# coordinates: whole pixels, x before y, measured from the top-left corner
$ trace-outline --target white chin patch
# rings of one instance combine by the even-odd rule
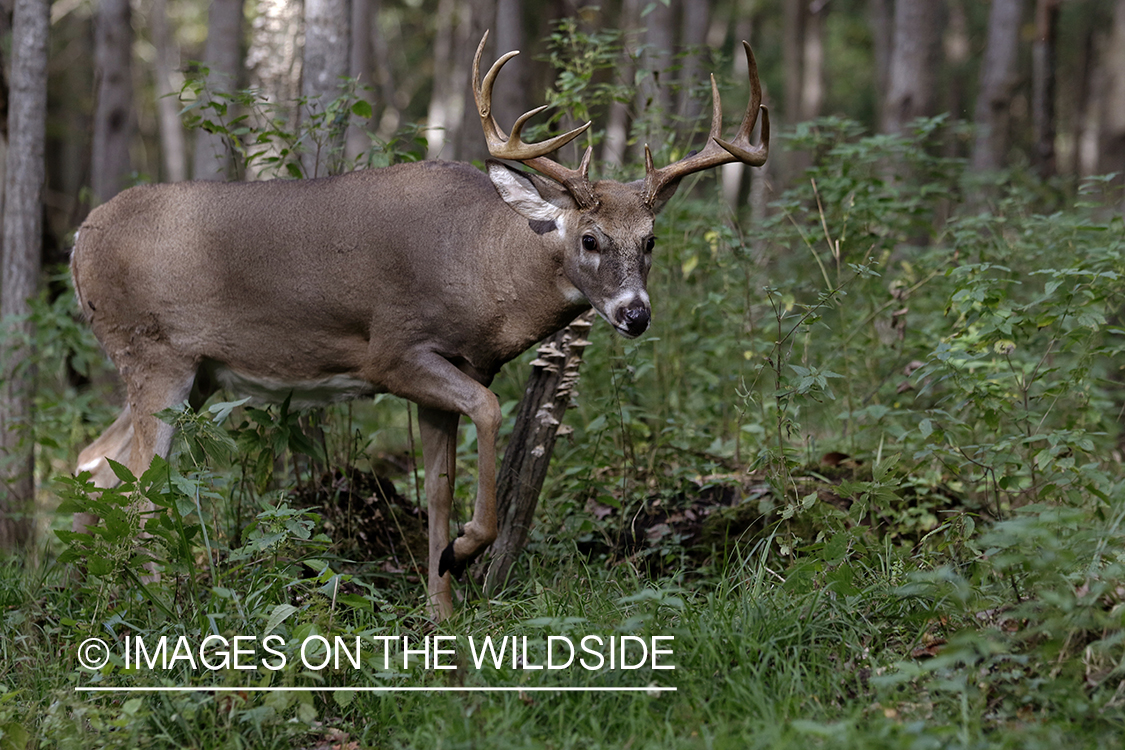
[[[609,300],[603,308],[595,305],[598,314],[619,333],[629,339],[634,339],[641,335],[644,331],[635,334],[630,332],[626,326],[616,322],[618,310],[628,306],[638,300],[644,303],[645,307],[651,309],[650,300],[645,290],[625,290]]]

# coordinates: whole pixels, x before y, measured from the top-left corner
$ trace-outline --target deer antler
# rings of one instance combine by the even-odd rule
[[[663,187],[690,174],[724,164],[739,161],[752,166],[760,166],[765,163],[768,155],[770,134],[768,108],[761,106],[762,92],[755,59],[748,41],[743,41],[748,63],[748,72],[751,88],[751,98],[740,127],[734,138],[729,142],[722,139],[722,111],[720,94],[713,74],[711,80],[713,104],[712,121],[707,143],[703,150],[660,169],[654,169],[651,153],[647,145],[645,149],[646,173],[643,189],[644,201],[650,206],[654,205],[656,197]],[[762,113],[761,144],[756,147],[751,144],[750,137],[756,123],[759,109]]]
[[[491,100],[494,81],[504,64],[519,53],[513,50],[499,58],[492,66],[482,81],[480,77],[480,61],[488,35],[486,31],[477,49],[473,64],[473,93],[490,154],[497,158],[519,161],[562,184],[581,207],[590,208],[599,204],[588,179],[588,172],[593,148],[588,148],[577,170],[569,169],[545,156],[562,147],[590,128],[590,122],[568,132],[539,143],[531,144],[523,142],[520,136],[523,127],[530,118],[548,108],[544,105],[527,112],[518,118],[513,125],[511,135],[506,135],[497,122],[492,112]]]

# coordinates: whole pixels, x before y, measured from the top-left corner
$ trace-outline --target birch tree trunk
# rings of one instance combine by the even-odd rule
[[[629,102],[614,101],[609,109],[601,158],[607,165],[620,166],[624,161],[627,153],[629,131],[631,116],[631,106]],[[628,39],[634,29],[634,19],[639,17],[640,10],[638,6],[639,0],[623,0],[619,25]],[[618,79],[631,85],[634,79],[634,67],[631,57],[619,65],[617,71]]]
[[[203,61],[210,71],[207,83],[209,88],[215,91],[232,92],[241,86],[243,20],[244,16],[243,0],[212,0],[208,15],[208,32]],[[235,175],[232,156],[220,135],[197,129],[195,133],[195,149],[193,159],[193,174],[195,179],[212,180],[233,179]]]
[[[453,123],[461,120],[457,94],[451,74],[457,4],[457,0],[439,0],[436,12],[436,27],[433,48],[433,64],[434,68],[433,87],[426,120],[427,158],[434,159],[442,155],[447,142],[453,142]]]
[[[1020,24],[1023,11],[1023,0],[992,0],[988,28],[988,39],[981,71],[980,84],[975,113],[975,138],[971,161],[972,169],[976,171],[997,170],[1005,166],[1010,139],[1010,108],[1017,77],[1018,44]]]
[[[130,155],[131,143],[136,126],[133,105],[131,62],[133,38],[129,0],[100,0],[95,20],[95,65],[98,82],[97,103],[94,122],[91,175],[94,200],[99,204],[107,201],[128,184],[132,171]]]
[[[374,4],[369,0],[351,0],[349,75],[358,85],[357,96],[369,102],[374,92],[368,90],[372,83],[371,66],[372,33]],[[366,125],[353,118],[348,127],[346,139],[346,155],[349,160],[353,160],[368,151],[371,145]]]
[[[257,11],[252,24],[251,39],[246,58],[246,66],[249,72],[250,83],[273,108],[272,116],[284,122],[288,128],[295,129],[298,121],[296,102],[300,94],[301,69],[302,57],[299,53],[304,37],[301,25],[302,12],[299,0],[257,0]],[[255,117],[254,127],[265,128],[271,124]],[[253,178],[266,176],[259,172],[247,176]]]
[[[672,114],[671,73],[672,56],[676,39],[675,28],[677,24],[676,3],[656,1],[649,5],[650,12],[642,18],[643,34],[643,46],[640,63],[643,75],[638,84],[637,110],[641,126],[636,145],[637,159],[643,163],[645,144],[650,145],[654,151],[661,147],[668,134]]]
[[[27,545],[33,534],[34,488],[34,460],[32,426],[33,372],[28,368],[30,351],[23,341],[30,342],[33,331],[28,321],[14,322],[12,316],[26,316],[38,284],[42,236],[42,210],[41,195],[45,178],[45,147],[49,13],[49,0],[16,0],[13,17],[13,42],[8,125],[10,142],[6,162],[0,295],[0,334],[0,549],[15,550]]]
[[[155,63],[155,79],[163,172],[163,182],[178,182],[186,179],[186,145],[185,132],[179,114],[180,105],[176,97],[167,95],[176,93],[182,84],[179,79],[180,55],[167,20],[167,0],[153,0],[151,20],[151,30],[156,54]]]
[[[522,113],[530,107],[526,99],[530,78],[528,73],[530,62],[526,53],[510,61],[504,68],[504,85],[496,88],[493,94],[493,109],[498,121],[507,130]],[[493,49],[499,53],[524,49],[524,34],[522,9],[524,4],[516,0],[498,0],[496,4],[494,43]]]
[[[449,73],[454,87],[454,101],[457,117],[452,124],[452,130],[449,134],[454,147],[451,157],[463,161],[485,160],[489,154],[482,134],[479,117],[471,91],[471,63],[477,47],[485,31],[496,21],[497,7],[493,0],[460,0],[459,21],[454,35],[453,60]],[[519,86],[516,82],[509,79],[506,65],[502,87]],[[492,48],[502,53],[510,50],[497,47]],[[506,130],[511,126],[505,125]]]
[[[705,64],[704,54],[711,14],[711,0],[695,0],[683,3],[681,25],[682,33],[681,44],[687,53],[682,65],[679,76],[681,85],[677,112],[689,129],[694,130],[707,127],[710,118],[704,114],[709,111],[705,99],[692,95],[694,90],[706,86],[710,70]]]
[[[878,92],[887,92],[889,84],[891,52],[893,41],[893,23],[892,0],[868,0],[868,18],[872,35],[876,86]],[[877,119],[881,124],[884,120],[885,96],[877,96]]]
[[[341,79],[348,75],[350,59],[350,36],[349,31],[350,9],[348,0],[305,0],[305,36],[302,93],[306,105],[301,117],[312,118],[327,111],[328,106],[340,95]],[[312,137],[302,158],[305,177],[323,176],[336,171],[342,152],[347,120],[346,112],[342,119],[333,123],[322,117],[315,123],[305,122]]]
[[[941,0],[895,0],[894,7],[893,36],[887,92],[884,104],[882,131],[886,133],[899,133],[915,118],[935,114],[937,71],[939,61],[941,22]]]

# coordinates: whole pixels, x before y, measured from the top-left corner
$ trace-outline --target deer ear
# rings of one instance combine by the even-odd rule
[[[501,198],[518,213],[530,221],[539,222],[553,222],[561,216],[564,209],[542,195],[539,183],[526,174],[497,161],[489,160],[487,164],[489,176]]]

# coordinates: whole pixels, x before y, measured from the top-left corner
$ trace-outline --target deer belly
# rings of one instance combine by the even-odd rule
[[[242,373],[226,367],[217,367],[212,373],[216,381],[228,390],[243,396],[249,396],[255,402],[280,403],[289,397],[293,409],[321,406],[326,404],[374,395],[378,391],[370,382],[344,374],[337,374],[317,379],[293,380]]]

